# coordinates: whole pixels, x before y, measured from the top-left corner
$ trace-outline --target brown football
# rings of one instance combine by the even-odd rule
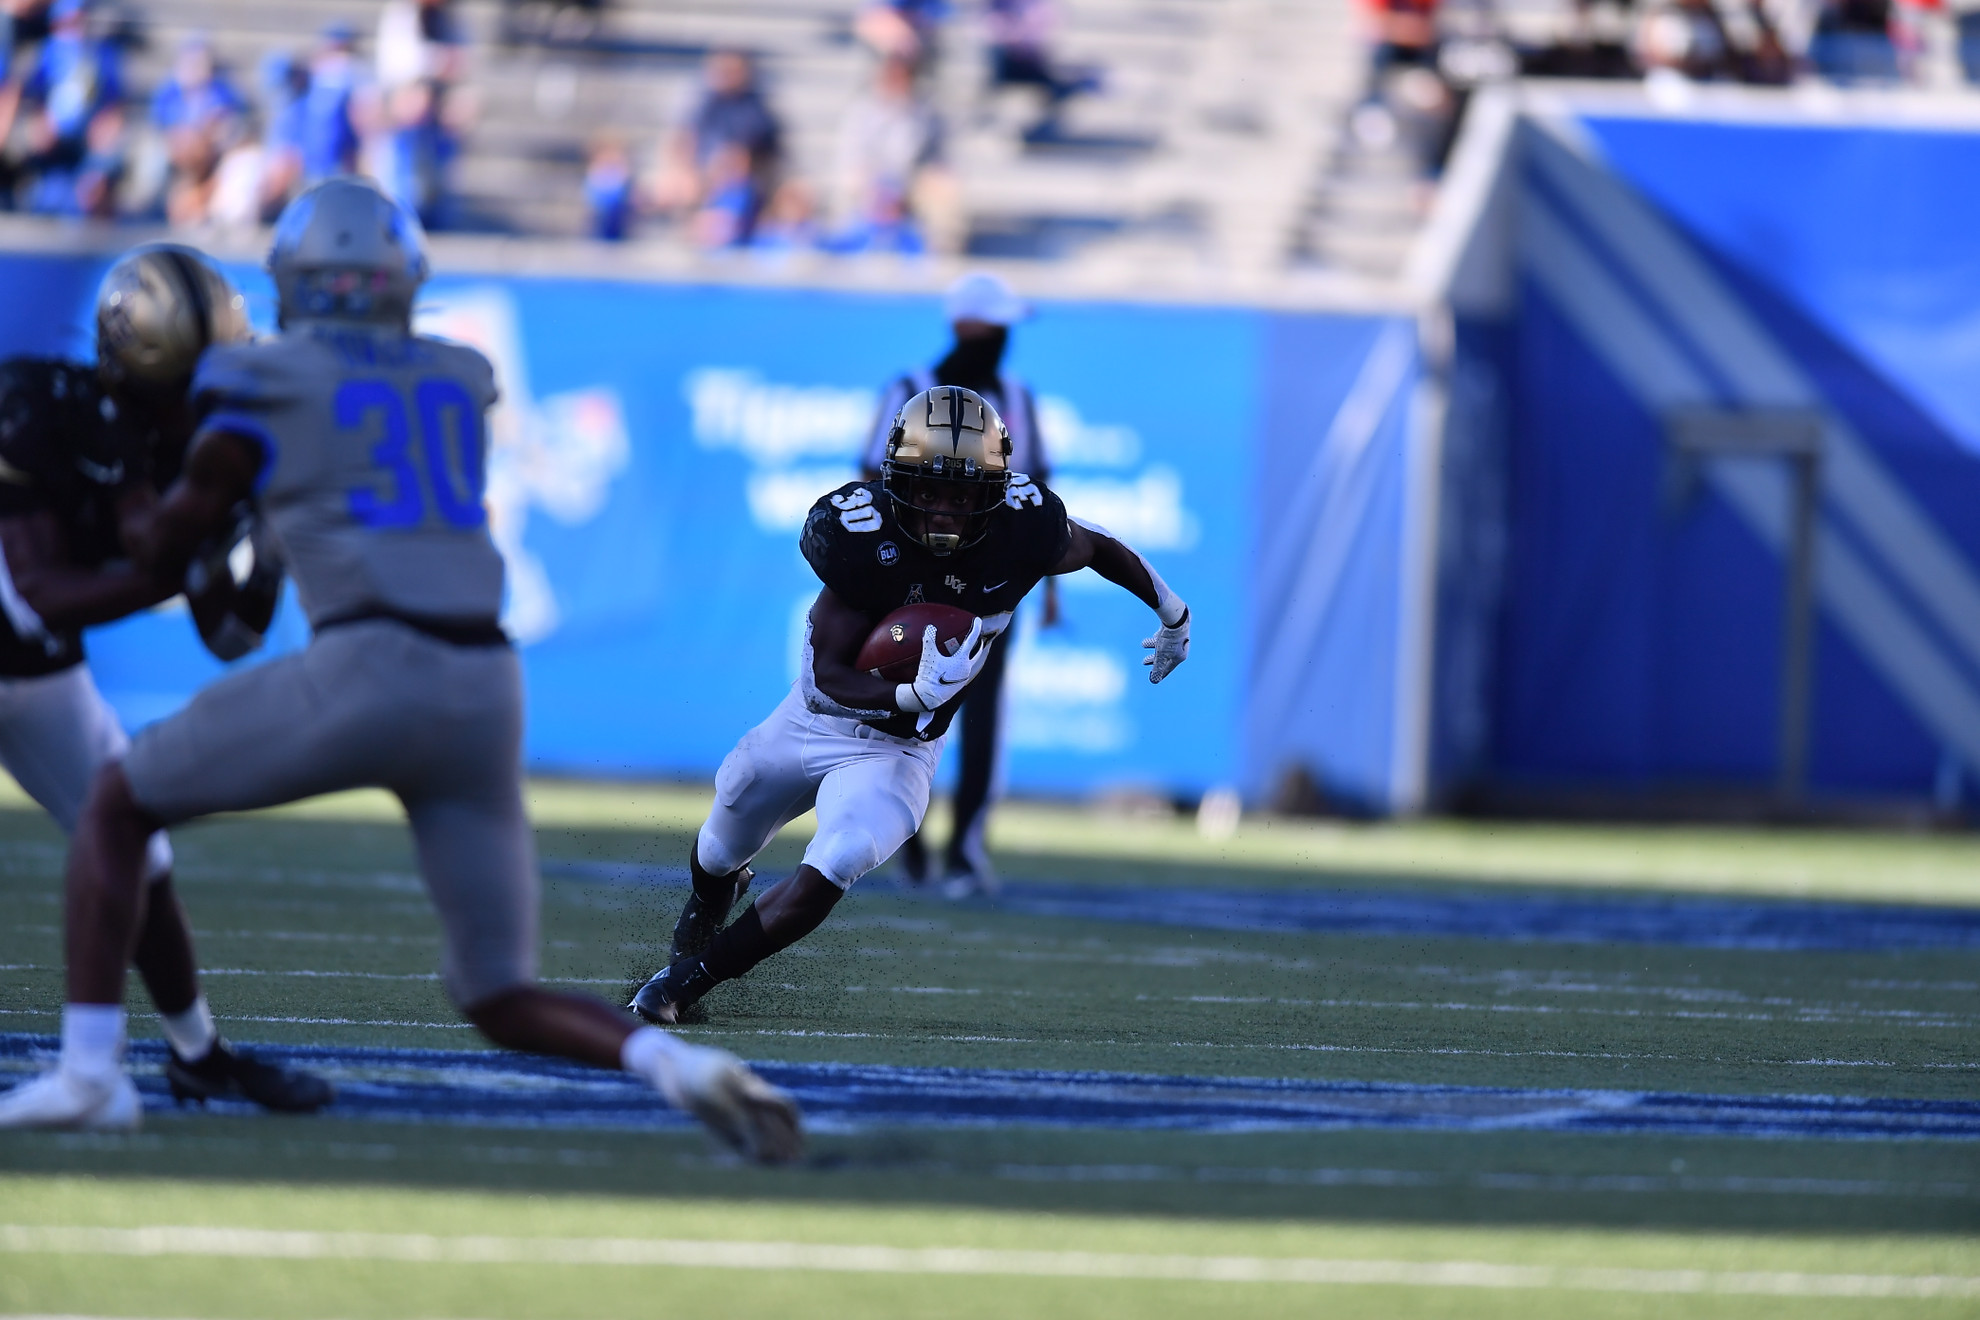
[[[936,626],[938,645],[945,654],[952,654],[974,624],[976,617],[965,610],[943,604],[923,603],[905,606],[887,615],[874,629],[864,644],[855,662],[857,668],[896,683],[911,682],[918,672],[926,626]]]

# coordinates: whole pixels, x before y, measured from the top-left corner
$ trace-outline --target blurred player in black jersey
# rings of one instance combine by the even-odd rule
[[[675,926],[670,964],[641,987],[629,1006],[651,1022],[674,1023],[718,983],[738,976],[815,929],[857,878],[884,862],[921,825],[944,735],[1018,603],[1041,579],[1090,567],[1156,610],[1159,630],[1146,642],[1151,683],[1163,680],[1189,654],[1189,611],[1143,557],[1100,528],[1069,518],[1057,496],[1027,475],[1009,471],[1010,437],[995,410],[969,389],[937,385],[903,403],[890,431],[880,480],[850,483],[820,500],[807,517],[800,548],[824,585],[811,610],[799,679],[778,709],[742,739],[717,771],[715,804],[690,854],[693,892]],[[919,671],[912,682],[896,684],[854,666],[862,646],[881,619],[904,605],[925,602],[960,607],[978,619],[954,654],[943,655],[932,626],[924,633]],[[816,810],[818,828],[795,874],[764,891],[732,925],[721,926],[753,877],[748,865],[784,824],[808,810]]]
[[[156,245],[136,250],[113,265],[98,294],[96,365],[24,356],[0,362],[0,765],[70,833],[99,766],[122,755],[129,742],[85,665],[82,631],[157,604],[185,590],[204,641],[222,659],[234,659],[259,644],[279,596],[283,572],[262,538],[251,538],[254,568],[238,583],[228,559],[252,523],[244,509],[237,532],[206,547],[185,583],[158,581],[129,565],[122,529],[144,517],[178,470],[195,425],[187,387],[206,347],[248,337],[244,302],[222,275],[190,248]],[[147,848],[148,901],[133,959],[160,1015],[170,1048],[166,1077],[181,1100],[240,1095],[270,1108],[300,1112],[323,1106],[333,1092],[319,1077],[269,1066],[233,1051],[220,1037],[198,984],[190,933],[172,885],[170,842],[161,830]]]

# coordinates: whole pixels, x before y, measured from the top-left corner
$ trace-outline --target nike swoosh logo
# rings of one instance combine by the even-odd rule
[[[1009,580],[1007,579],[996,584],[983,586],[982,590],[985,594],[999,589],[1007,584]]]

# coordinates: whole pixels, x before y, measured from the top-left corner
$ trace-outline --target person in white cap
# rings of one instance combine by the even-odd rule
[[[1007,426],[1012,447],[1010,468],[1049,486],[1050,469],[1031,391],[1002,367],[1011,327],[1031,316],[1031,308],[1000,276],[981,271],[964,274],[946,289],[943,307],[955,339],[948,353],[932,366],[895,376],[884,389],[862,463],[866,479],[878,478],[892,421],[906,399],[937,385],[961,386],[988,399]],[[995,888],[984,839],[990,806],[1001,789],[1001,722],[1005,661],[1009,643],[1007,635],[997,640],[987,665],[969,691],[956,724],[961,736],[960,772],[954,797],[952,833],[945,851],[944,892],[955,899]],[[931,878],[927,850],[918,832],[899,851],[902,872],[910,883],[921,884]],[[1059,620],[1056,580],[1048,576],[1043,583],[1042,621],[1049,627]]]

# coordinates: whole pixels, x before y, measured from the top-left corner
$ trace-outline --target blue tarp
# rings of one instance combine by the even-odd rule
[[[1575,133],[1527,128],[1517,149],[1517,292],[1510,344],[1501,363],[1510,386],[1506,505],[1509,542],[1486,774],[1506,782],[1615,787],[1713,783],[1765,787],[1776,771],[1787,480],[1777,460],[1715,460],[1697,490],[1673,495],[1664,426],[1673,408],[1806,409],[1822,416],[1824,454],[1818,541],[1812,784],[1832,793],[1927,797],[1980,765],[1980,411],[1971,384],[1980,377],[1980,259],[1967,218],[1980,178],[1980,134],[1740,125],[1616,118],[1587,120]]]

